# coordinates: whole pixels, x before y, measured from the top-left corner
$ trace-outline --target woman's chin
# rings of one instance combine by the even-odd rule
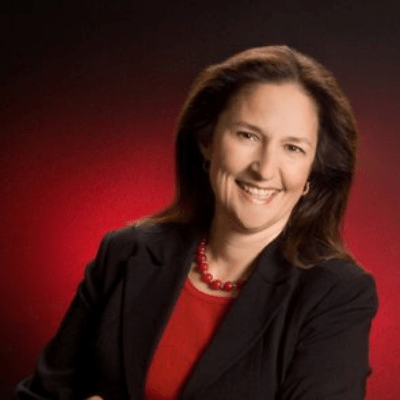
[[[248,234],[252,234],[264,232],[267,234],[269,232],[281,231],[284,227],[280,228],[281,224],[271,221],[263,221],[258,218],[250,218],[247,215],[244,219],[235,215],[234,220],[234,225],[238,231]]]

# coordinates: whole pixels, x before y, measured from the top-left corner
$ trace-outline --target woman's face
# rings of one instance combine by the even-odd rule
[[[265,231],[275,235],[279,234],[285,226],[294,207],[304,192],[316,151],[319,122],[317,108],[312,98],[299,86],[293,83],[259,83],[246,86],[233,98],[218,119],[211,143],[199,145],[204,156],[210,163],[210,182],[215,195],[215,218],[225,223],[233,224],[239,231],[254,232]]]

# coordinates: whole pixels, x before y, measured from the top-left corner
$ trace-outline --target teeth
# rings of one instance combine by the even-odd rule
[[[265,189],[253,186],[247,185],[243,183],[240,183],[240,187],[253,196],[255,196],[261,198],[266,198],[277,192],[277,190],[275,189]]]

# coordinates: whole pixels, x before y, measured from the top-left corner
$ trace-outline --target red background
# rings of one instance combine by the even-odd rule
[[[400,386],[400,271],[398,267],[400,223],[397,199],[400,194],[399,163],[400,137],[398,130],[400,119],[399,95],[400,39],[395,2],[377,6],[373,3],[339,2],[326,6],[310,1],[301,4],[285,1],[272,5],[262,2],[205,2],[193,4],[178,1],[127,7],[82,1],[75,3],[50,2],[18,3],[1,14],[2,46],[1,75],[4,80],[1,103],[0,142],[1,185],[0,202],[1,207],[0,258],[3,272],[0,281],[0,373],[1,379],[0,398],[8,398],[15,383],[32,370],[37,353],[54,332],[73,294],[87,261],[93,258],[102,235],[165,206],[172,199],[174,187],[173,132],[175,121],[192,79],[205,66],[251,46],[286,43],[317,58],[334,72],[353,104],[360,130],[360,155],[356,180],[346,220],[345,239],[353,254],[377,279],[380,301],[379,312],[373,324],[371,339],[371,364],[374,372],[368,383],[368,400],[397,400]]]

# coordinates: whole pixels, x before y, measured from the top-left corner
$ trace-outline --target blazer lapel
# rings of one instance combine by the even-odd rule
[[[142,395],[146,378],[147,370],[153,354],[179,295],[192,261],[197,239],[191,233],[183,237],[175,232],[169,234],[155,235],[149,239],[145,237],[144,244],[138,246],[138,252],[128,260],[122,313],[122,325],[123,361],[130,398],[135,399]]]
[[[210,345],[194,370],[184,389],[182,398],[192,398],[191,396],[200,392],[208,385],[212,383],[222,374],[257,341],[278,311],[288,291],[289,282],[288,278],[292,267],[280,257],[276,243],[270,244],[261,256],[258,265],[222,323]]]

